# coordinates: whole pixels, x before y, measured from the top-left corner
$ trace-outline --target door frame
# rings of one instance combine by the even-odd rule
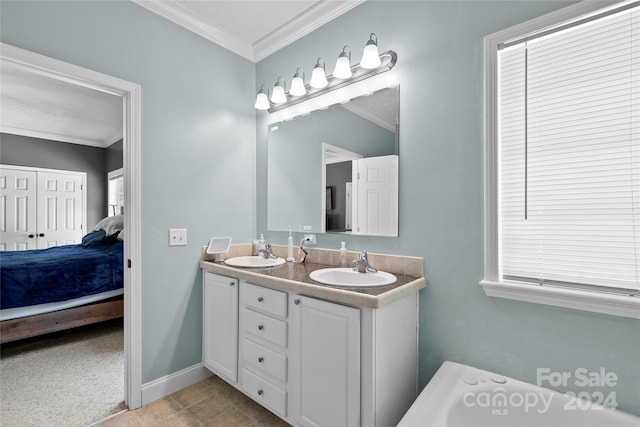
[[[141,205],[140,159],[141,151],[141,86],[137,84],[6,44],[0,42],[0,60],[9,62],[37,74],[87,88],[121,97],[123,105],[123,149],[125,180],[124,256],[128,263],[124,276],[124,338],[125,360],[124,381],[125,385],[124,396],[125,404],[132,410],[140,407],[142,402],[141,363]]]

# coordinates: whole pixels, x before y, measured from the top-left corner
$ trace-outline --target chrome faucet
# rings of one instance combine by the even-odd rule
[[[275,259],[278,257],[273,254],[272,250],[272,246],[270,243],[266,243],[264,249],[259,249],[258,251],[258,255],[265,259]]]
[[[358,259],[353,261],[353,269],[361,273],[376,273],[377,270],[370,266],[368,262],[367,255],[367,251],[362,251],[359,255]]]

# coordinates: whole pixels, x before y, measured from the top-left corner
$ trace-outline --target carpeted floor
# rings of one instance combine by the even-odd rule
[[[121,319],[3,345],[0,351],[0,427],[25,426],[54,426],[85,427],[125,408],[123,400],[124,386],[123,324]]]

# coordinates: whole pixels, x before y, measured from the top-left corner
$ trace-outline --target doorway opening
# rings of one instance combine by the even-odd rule
[[[122,136],[123,142],[124,214],[123,244],[124,248],[124,400],[129,409],[135,409],[141,406],[141,280],[140,264],[141,260],[140,193],[140,122],[141,90],[140,85],[9,45],[0,42],[0,59],[3,65],[8,64],[39,75],[93,90],[117,96],[122,100],[123,122]]]

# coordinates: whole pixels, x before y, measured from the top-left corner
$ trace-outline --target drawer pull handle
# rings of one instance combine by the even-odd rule
[[[265,327],[261,324],[259,325],[258,326],[258,330],[262,331],[264,328]]]
[[[230,281],[232,282],[229,282],[229,284],[231,287],[235,286],[235,282],[234,281]]]
[[[257,298],[258,302],[262,303],[264,300],[265,299],[261,296]]]
[[[261,355],[259,358],[258,356],[258,361],[259,363],[263,363],[264,359]]]
[[[299,300],[301,299],[295,299],[294,301],[295,305],[299,305],[301,301]]]
[[[264,392],[263,391],[262,389],[258,389],[257,394],[261,396],[262,396]]]

